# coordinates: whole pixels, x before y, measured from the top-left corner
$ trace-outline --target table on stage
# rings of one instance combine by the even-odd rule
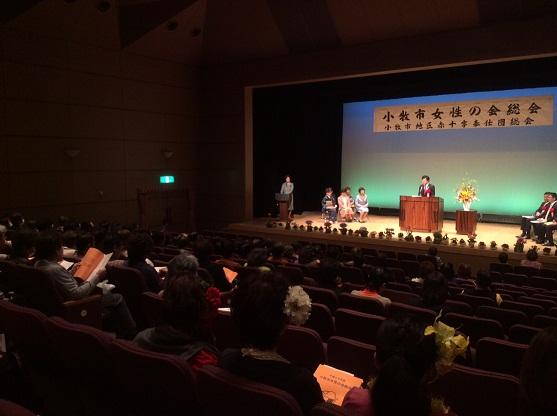
[[[475,233],[477,224],[477,211],[473,210],[470,211],[458,210],[456,212],[456,230],[457,234],[462,235],[470,235]]]
[[[399,225],[400,229],[414,231],[430,232],[441,231],[443,227],[444,205],[443,199],[439,197],[426,197],[400,196],[400,208]]]

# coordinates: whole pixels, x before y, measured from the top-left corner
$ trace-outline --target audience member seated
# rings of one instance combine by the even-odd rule
[[[286,264],[290,262],[284,256],[285,248],[284,244],[280,242],[275,242],[277,243],[274,243],[271,249],[271,254],[268,259],[269,261],[273,262]]]
[[[327,257],[322,260],[320,264],[319,269],[317,276],[319,287],[335,291],[337,295],[341,293],[343,284],[341,277],[339,275],[339,262],[331,258]]]
[[[219,239],[219,249],[218,253],[223,257],[215,262],[222,266],[234,270],[236,270],[243,266],[239,261],[239,259],[235,252],[234,243],[228,239]]]
[[[239,332],[244,347],[240,350],[227,350],[223,352],[219,365],[223,368],[239,376],[284,390],[289,393],[297,400],[305,414],[309,416],[312,406],[323,401],[322,392],[315,378],[309,370],[294,365],[278,354],[276,350],[281,334],[289,322],[303,323],[304,319],[298,317],[285,315],[289,310],[292,314],[293,309],[285,307],[292,301],[288,286],[287,280],[279,274],[269,272],[254,276],[248,276],[240,281],[239,285],[232,298],[231,305],[232,318]]]
[[[165,288],[168,288],[170,284],[176,277],[180,275],[185,274],[196,277],[198,276],[199,263],[196,257],[190,254],[183,253],[176,256],[168,263],[167,270],[167,274],[164,283]],[[201,283],[205,290],[206,289],[211,286],[208,282],[202,281]]]
[[[368,297],[372,297],[380,301],[385,307],[389,307],[391,305],[391,301],[389,298],[381,296],[379,292],[383,286],[386,280],[385,275],[384,269],[375,267],[365,274],[365,281],[366,287],[362,290],[354,290],[350,293],[357,296]]]
[[[364,255],[362,249],[358,247],[355,247],[351,250],[352,260],[348,261],[344,263],[345,265],[350,266],[361,268],[363,268],[362,267],[364,263]]]
[[[447,414],[444,406],[434,405],[427,385],[436,377],[435,363],[438,357],[435,335],[424,336],[424,327],[407,320],[403,321],[387,320],[380,327],[377,334],[375,361],[378,372],[377,378],[373,380],[369,389],[359,388],[352,388],[344,398],[343,407],[347,409],[350,415],[359,416],[385,416],[404,415],[421,416],[442,415]]]
[[[247,257],[247,261],[245,265],[246,267],[257,268],[264,272],[272,271],[274,268],[272,264],[268,262],[268,252],[266,248],[253,248],[249,253]]]
[[[440,272],[444,275],[446,280],[449,282],[453,281],[455,277],[455,274],[454,267],[452,263],[443,263],[440,268]]]
[[[552,326],[546,328],[537,334],[532,341],[523,359],[520,377],[521,391],[521,414],[526,416],[536,416],[557,415],[557,409],[557,326]]]
[[[162,288],[162,279],[154,268],[154,267],[147,263],[146,260],[153,248],[153,241],[149,234],[140,232],[131,235],[128,240],[128,259],[126,265],[141,272],[145,279],[147,286],[151,292],[158,293]]]
[[[31,266],[34,264],[29,259],[35,254],[35,243],[37,235],[36,232],[26,228],[13,232],[12,243],[12,248],[10,257],[10,261],[16,264]]]
[[[0,225],[0,260],[7,260],[10,256],[10,248],[7,243],[6,238],[7,233],[7,229],[4,225]]]
[[[539,260],[538,262],[538,254],[536,249],[531,248],[527,251],[526,255],[526,259],[522,259],[520,263],[521,266],[531,267],[537,269],[542,269],[543,265]]]
[[[44,271],[50,275],[54,281],[60,295],[64,301],[82,299],[92,294],[95,289],[98,282],[104,278],[104,270],[98,273],[91,275],[86,281],[78,283],[71,273],[58,263],[63,260],[63,248],[60,236],[53,232],[42,232],[39,236],[36,243],[36,257],[37,261],[35,267]],[[134,337],[136,330],[136,326],[123,297],[119,294],[109,292],[102,295],[101,301],[101,305],[103,312],[103,317],[108,317],[112,319],[117,327],[118,333],[121,337],[129,338]]]
[[[92,233],[84,233],[78,235],[76,240],[75,247],[75,253],[74,257],[79,261],[84,257],[87,252],[89,248],[94,247],[94,239]]]
[[[494,300],[499,303],[497,295],[492,287],[492,280],[490,274],[487,272],[479,270],[477,274],[474,282],[475,286],[473,289],[466,289],[465,292],[467,294],[484,297],[488,297]]]
[[[470,265],[461,263],[458,267],[456,273],[456,277],[460,279],[466,279],[471,280],[472,278],[472,269]]]
[[[449,295],[448,288],[448,283],[444,276],[441,272],[434,271],[427,276],[423,283],[422,296],[422,301],[424,307],[434,311],[437,315],[440,312]]]
[[[127,260],[126,246],[121,236],[117,233],[110,233],[105,235],[100,245],[100,249],[104,254],[112,253],[111,260],[114,261],[118,260],[123,261]]]
[[[212,291],[206,292],[198,278],[189,274],[180,274],[172,279],[165,290],[163,296],[164,301],[163,306],[162,323],[156,327],[147,329],[141,332],[135,337],[134,342],[144,349],[162,353],[177,355],[187,361],[193,369],[197,370],[207,364],[217,365],[220,353],[213,344],[213,338],[209,325],[210,317],[214,316],[220,303],[218,292],[215,290],[216,296],[211,297]]]
[[[211,286],[215,286],[219,291],[224,292],[231,290],[232,286],[227,280],[222,266],[211,262],[209,257],[215,252],[211,242],[205,239],[199,239],[194,246],[194,253],[199,263],[199,267],[207,270],[213,282],[208,282]]]
[[[415,278],[411,280],[418,283],[424,283],[425,280],[427,276],[428,276],[436,270],[435,266],[432,261],[426,260],[428,261],[421,261],[419,264],[419,276]]]
[[[428,249],[428,250],[427,254],[433,258],[435,258],[435,265],[437,270],[439,270],[443,263],[441,259],[438,255],[438,250],[436,246],[431,245]]]
[[[503,264],[507,264],[508,262],[508,253],[504,252],[500,252],[498,256],[498,261]]]
[[[309,244],[302,247],[299,254],[298,263],[310,267],[315,267],[319,265],[319,260],[317,257],[316,248]]]

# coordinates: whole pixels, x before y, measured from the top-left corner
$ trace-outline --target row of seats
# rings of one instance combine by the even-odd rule
[[[94,328],[69,323],[57,317],[49,318],[37,311],[2,301],[0,305],[0,326],[14,343],[33,379],[46,400],[47,407],[58,414],[131,415],[226,414],[241,414],[300,415],[301,411],[292,397],[282,391],[237,377],[215,367],[205,367],[195,377],[186,362],[177,357],[145,351],[126,341],[116,340],[110,335]],[[455,364],[454,370],[439,378],[432,387],[433,392],[445,398],[446,402],[459,415],[515,414],[518,395],[518,378],[508,375]],[[325,348],[318,334],[306,328],[288,327],[281,340],[278,351],[292,362],[313,370],[322,362],[364,377],[376,373],[373,364],[375,346],[339,336],[331,337]],[[320,404],[314,411],[314,415],[346,414],[342,409]],[[500,341],[485,339],[481,343],[498,346]],[[490,400],[469,401],[470,395]]]
[[[44,400],[45,413],[60,415],[89,415],[170,416],[188,414],[232,414],[303,415],[298,404],[289,394],[274,388],[237,377],[217,367],[206,366],[195,375],[185,360],[177,356],[156,353],[144,350],[129,342],[115,339],[109,334],[88,326],[72,324],[58,317],[48,317],[36,310],[18,306],[6,301],[0,301],[0,332],[5,332],[14,345],[41,396]],[[342,409],[320,404],[314,411],[314,415],[346,415]]]

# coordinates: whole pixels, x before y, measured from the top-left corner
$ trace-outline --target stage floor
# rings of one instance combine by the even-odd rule
[[[509,224],[487,223],[477,223],[476,236],[477,243],[484,242],[489,246],[491,241],[496,241],[499,248],[504,243],[509,245],[511,252],[520,232],[520,225]],[[363,226],[369,231],[384,232],[386,228],[391,228],[395,230],[395,237],[401,231],[399,228],[399,219],[395,216],[379,216],[369,215],[367,223],[352,222],[346,224],[349,229],[356,230]],[[272,218],[257,218],[252,220],[241,223],[232,224],[228,229],[246,231],[264,228],[269,220],[281,222]],[[322,226],[325,222],[321,217],[321,212],[305,212],[300,215],[296,215],[293,221],[299,225],[306,225],[306,221],[311,220],[314,226]],[[454,238],[468,240],[468,236],[456,234],[455,220],[444,220],[443,233],[448,235],[449,239]],[[432,233],[422,232],[413,232],[413,236],[420,236],[424,238],[428,236],[432,236]],[[533,240],[529,240],[525,246],[525,251],[530,247],[536,245]],[[339,221],[332,226],[338,228]],[[552,249],[552,254],[555,249]]]

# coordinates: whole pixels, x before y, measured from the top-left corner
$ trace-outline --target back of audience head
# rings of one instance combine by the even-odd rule
[[[385,320],[377,332],[376,351],[376,361],[379,372],[371,390],[373,410],[376,416],[404,415],[429,416],[431,412],[431,398],[426,384],[435,378],[435,365],[438,355],[434,335],[425,336],[423,326],[409,320]]]
[[[78,234],[75,245],[76,250],[76,254],[80,256],[84,256],[89,248],[90,248],[94,246],[94,239],[92,234],[88,233],[84,233],[79,235]]]
[[[11,259],[23,258],[27,259],[33,256],[35,252],[35,244],[37,236],[37,233],[29,229],[22,229],[17,231],[13,234],[12,241]]]
[[[447,299],[448,295],[448,283],[443,274],[433,270],[425,279],[423,285],[422,297],[424,306],[436,309],[442,306]]]
[[[62,247],[62,242],[60,237],[57,233],[50,231],[42,231],[38,236],[36,241],[35,250],[35,256],[37,260],[58,261],[62,260],[62,256],[63,252]]]
[[[471,266],[467,264],[461,263],[458,267],[456,273],[456,277],[462,279],[471,279],[472,271]]]
[[[436,257],[438,253],[437,247],[436,247],[432,245],[428,248],[428,250],[427,254],[430,256]]]
[[[175,278],[170,281],[163,294],[163,313],[162,317],[164,322],[194,338],[198,338],[203,336],[203,332],[200,323],[203,316],[209,309],[209,305],[203,288],[199,280],[192,276],[178,274]]]
[[[317,275],[318,280],[320,285],[324,287],[333,287],[338,285],[339,281],[339,262],[332,258],[324,258],[320,263],[319,271]]]
[[[477,272],[476,277],[476,284],[479,289],[489,289],[491,288],[492,280],[490,274],[485,271],[481,270]]]
[[[419,264],[419,276],[425,280],[431,273],[435,272],[436,268],[434,264],[430,261],[429,260],[425,261],[421,261]]]
[[[149,234],[144,232],[137,232],[130,235],[127,242],[128,252],[128,260],[130,264],[140,263],[144,262],[151,252],[153,248],[153,241]]]
[[[177,276],[183,274],[187,274],[192,276],[196,276],[199,268],[199,263],[196,257],[189,254],[183,253],[176,256],[169,262],[167,267],[168,269],[167,280],[172,279]]]
[[[445,277],[448,281],[452,281],[455,277],[455,274],[454,267],[452,263],[443,263],[440,268],[440,271]]]
[[[354,267],[362,267],[364,263],[364,255],[363,250],[357,247],[352,248],[352,253],[353,263]]]
[[[250,251],[247,257],[247,267],[257,267],[268,266],[267,257],[268,259],[268,252],[266,248],[255,248]]]
[[[506,264],[508,261],[508,254],[505,252],[500,252],[498,256],[498,259],[500,263]]]
[[[537,261],[538,259],[538,254],[536,249],[531,248],[531,249],[528,250],[526,254],[526,259],[529,261]]]
[[[62,237],[62,241],[64,246],[68,248],[76,248],[76,244],[78,236],[76,232],[73,230],[68,230],[63,232]]]
[[[284,254],[285,246],[280,242],[276,242],[273,246],[271,250],[271,256],[273,260],[278,260],[282,258]]]
[[[535,336],[531,342],[529,347],[524,356],[522,363],[520,378],[522,399],[524,400],[524,406],[523,413],[532,416],[536,416],[557,415],[557,397],[556,393],[557,379],[557,326],[551,326],[544,329]]]
[[[194,245],[194,253],[198,260],[200,264],[205,264],[210,261],[210,257],[214,252],[214,248],[212,243],[208,239],[198,238]]]
[[[365,273],[365,284],[367,289],[373,291],[379,291],[386,282],[385,270],[381,267],[374,267],[369,270],[369,273]]]
[[[316,252],[315,248],[311,245],[307,245],[303,247],[302,247],[300,251],[299,258],[299,263],[302,264],[306,264],[310,263],[316,259]]]
[[[288,290],[288,282],[282,275],[274,272],[249,275],[243,277],[233,295],[231,302],[232,317],[238,330],[244,346],[265,350],[270,350],[275,348],[287,323],[287,318],[284,312],[284,303]]]

